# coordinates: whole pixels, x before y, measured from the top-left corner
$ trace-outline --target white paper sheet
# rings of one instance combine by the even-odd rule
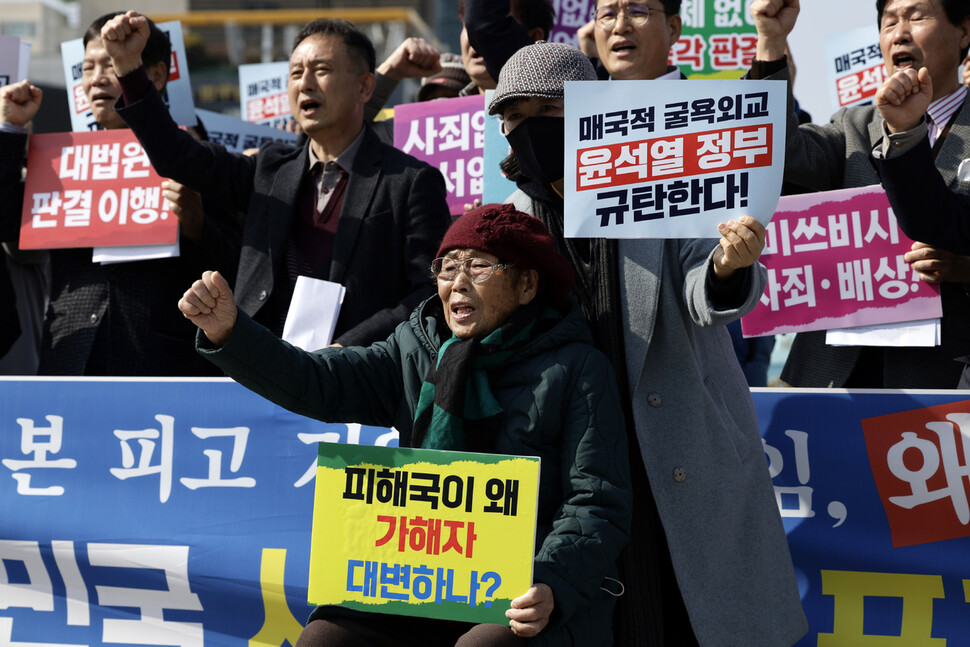
[[[940,319],[931,319],[927,320],[903,322],[886,325],[830,330],[826,334],[826,344],[836,346],[886,346],[901,347],[905,346],[922,347],[932,347],[940,344]]]
[[[92,262],[104,264],[150,260],[179,257],[180,253],[179,244],[177,240],[174,244],[104,247],[97,247],[93,248]]]
[[[333,334],[346,289],[340,284],[304,276],[299,276],[297,280],[285,323],[283,333],[284,340],[307,351],[312,351],[327,347],[331,344]]]

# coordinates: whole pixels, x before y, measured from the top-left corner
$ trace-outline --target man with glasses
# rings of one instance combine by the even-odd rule
[[[703,544],[702,538],[690,537],[674,512],[676,491],[662,469],[648,469],[649,483],[641,465],[633,464],[634,490],[638,503],[633,522],[634,537],[621,563],[621,575],[632,585],[617,605],[617,644],[637,644],[681,646],[717,644],[709,641],[711,635],[723,634],[722,644],[737,644],[740,636],[750,644],[781,645],[804,632],[804,618],[793,609],[798,605],[787,585],[790,571],[778,572],[773,585],[779,592],[771,603],[756,609],[756,594],[740,593],[724,600],[724,590],[697,586],[695,582],[722,578],[742,561],[728,566],[706,553],[707,564],[699,561],[688,553]],[[676,66],[667,65],[670,51],[681,35],[680,0],[598,0],[591,14],[593,36],[600,61],[613,80],[674,80],[686,78]],[[690,378],[662,374],[655,349],[667,346],[661,332],[652,331],[641,337],[634,334],[624,335],[624,353],[633,357],[647,344],[653,366],[630,375],[634,412],[642,453],[656,464],[658,449],[653,443],[665,443],[662,456],[672,456],[697,432],[674,421],[677,416],[663,410],[677,389],[669,387]],[[683,288],[669,269],[661,270],[653,248],[645,241],[619,241],[617,252],[624,272],[620,287],[623,294],[641,294],[641,299],[631,299],[624,324],[634,330],[679,307],[669,297]],[[690,327],[691,343],[680,348],[681,357],[718,357],[723,351],[713,325]],[[760,548],[768,561],[790,559],[778,554],[780,531],[769,536],[767,531]],[[682,435],[677,441],[653,432],[661,416]],[[764,588],[760,573],[751,568],[744,576],[747,586]],[[713,316],[718,324],[736,320],[750,305],[727,317],[730,307]],[[744,382],[725,372],[718,388],[744,387]],[[629,277],[632,266],[655,282],[647,287]],[[720,429],[720,424],[704,416],[696,424],[708,426],[706,436]],[[643,386],[652,382],[666,386],[663,404],[658,394]],[[682,514],[696,514],[702,508],[681,500]],[[767,523],[763,515],[751,524],[776,530],[777,519]],[[747,542],[745,553],[736,555],[738,560],[748,559],[756,550],[753,542]],[[729,616],[746,629],[728,630],[723,620]],[[708,465],[712,462],[691,456],[691,466]],[[718,528],[717,514],[709,514],[709,528]],[[750,494],[763,492],[745,477]],[[698,394],[712,386],[696,383]],[[644,503],[648,498],[657,501],[656,507]],[[738,428],[748,432],[749,426],[739,422]],[[642,403],[644,391],[649,393],[647,404]],[[711,445],[708,458],[719,450]],[[740,411],[740,400],[730,404]],[[675,259],[671,249],[664,256]],[[762,515],[767,508],[755,506]],[[715,478],[709,470],[704,477]],[[668,348],[669,358],[677,358]]]
[[[49,269],[36,266],[22,294],[31,297],[17,306],[28,309],[43,320],[42,331],[25,326],[24,333],[37,335],[19,369],[43,375],[186,376],[218,374],[194,353],[194,330],[171,306],[184,290],[185,281],[209,267],[231,274],[239,252],[239,235],[234,225],[216,224],[215,216],[222,211],[223,204],[206,200],[183,184],[168,179],[162,186],[162,198],[173,205],[171,212],[179,218],[179,252],[176,257],[103,264],[92,260],[92,248],[54,249],[49,252]],[[21,160],[27,136],[26,127],[41,107],[41,91],[26,81],[0,89],[0,203],[5,207],[0,220],[0,229],[14,229],[0,236],[1,241],[16,240],[24,194]],[[84,34],[81,86],[99,130],[112,130],[126,127],[114,108],[122,89],[100,36],[102,26],[119,14],[113,11],[94,20]],[[168,80],[172,46],[167,35],[146,18],[145,68],[146,82],[157,92],[163,92]]]
[[[682,0],[649,0],[645,2],[630,2],[626,0],[597,0],[591,16],[596,47],[602,65],[613,79],[629,79],[642,80],[683,78],[678,69],[667,64],[670,50],[681,34],[682,22],[679,13]],[[516,40],[513,34],[514,24],[509,20],[502,20],[509,15],[507,1],[487,0],[466,0],[465,23],[470,43],[483,55],[485,64],[493,78],[498,78],[498,72],[514,51],[529,44],[535,37],[530,38],[522,31]]]
[[[592,329],[594,344],[610,358],[620,384],[631,452],[634,504],[632,539],[618,565],[623,588],[614,618],[614,644],[635,646],[748,645],[786,647],[807,630],[786,540],[766,466],[751,395],[739,366],[733,360],[724,324],[753,309],[763,291],[766,272],[757,262],[764,243],[764,228],[748,216],[711,230],[711,238],[687,240],[563,238],[563,118],[565,82],[597,79],[589,58],[573,47],[557,43],[537,43],[519,50],[502,69],[489,113],[502,115],[504,131],[514,154],[502,165],[520,189],[508,201],[544,222],[577,275],[572,292]]]
[[[669,66],[667,62],[671,48],[681,35],[682,23],[679,13],[681,0],[650,0],[644,3],[621,0],[598,0],[591,16],[595,25],[593,32],[599,59],[610,75],[611,79],[628,80],[678,79],[683,77],[676,66]]]

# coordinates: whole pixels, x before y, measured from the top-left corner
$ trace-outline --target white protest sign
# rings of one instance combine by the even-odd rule
[[[676,238],[717,237],[717,224],[748,214],[766,225],[772,216],[780,194],[785,152],[786,90],[784,81],[657,80],[653,81],[602,81],[566,82],[565,93],[565,235],[569,237],[624,238]]]
[[[876,92],[887,77],[883,59],[879,45],[879,31],[873,26],[823,36],[824,62],[826,70],[828,89],[833,112],[843,107],[871,103]]]
[[[186,60],[181,21],[172,21],[158,24],[158,28],[168,35],[172,48],[170,72],[168,81],[162,93],[163,98],[175,122],[184,126],[194,126],[196,122],[194,102]],[[61,43],[62,59],[73,131],[78,132],[97,130],[98,126],[89,105],[82,86],[83,64],[85,53],[83,38]]]
[[[281,130],[264,125],[250,123],[237,118],[206,110],[198,109],[197,115],[201,123],[205,128],[210,142],[222,145],[230,152],[241,153],[249,149],[257,148],[268,141],[274,141],[295,145],[299,136],[295,133]]]
[[[0,86],[18,82],[27,78],[28,74],[31,47],[30,43],[21,40],[15,36],[0,36]]]
[[[240,116],[247,122],[275,127],[293,119],[287,95],[289,62],[279,62],[239,65],[240,102]]]

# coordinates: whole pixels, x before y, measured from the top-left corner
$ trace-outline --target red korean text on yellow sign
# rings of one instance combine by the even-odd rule
[[[505,614],[511,600],[525,593],[531,587],[539,472],[539,458],[429,450],[389,448],[321,443],[317,469],[308,601],[317,604],[335,604],[366,611],[476,622],[508,623]]]

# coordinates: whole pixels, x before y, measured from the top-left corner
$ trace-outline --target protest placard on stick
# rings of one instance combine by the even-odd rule
[[[903,258],[913,243],[899,230],[885,193],[879,185],[784,197],[766,232],[766,247],[759,260],[768,268],[768,285],[757,307],[741,320],[745,337],[921,320],[941,316],[942,310],[938,287],[923,282]]]
[[[565,233],[569,237],[606,238],[718,238],[718,223],[748,215],[767,225],[780,195],[785,150],[786,84],[776,81],[704,81],[596,81],[566,82],[565,90]]]

